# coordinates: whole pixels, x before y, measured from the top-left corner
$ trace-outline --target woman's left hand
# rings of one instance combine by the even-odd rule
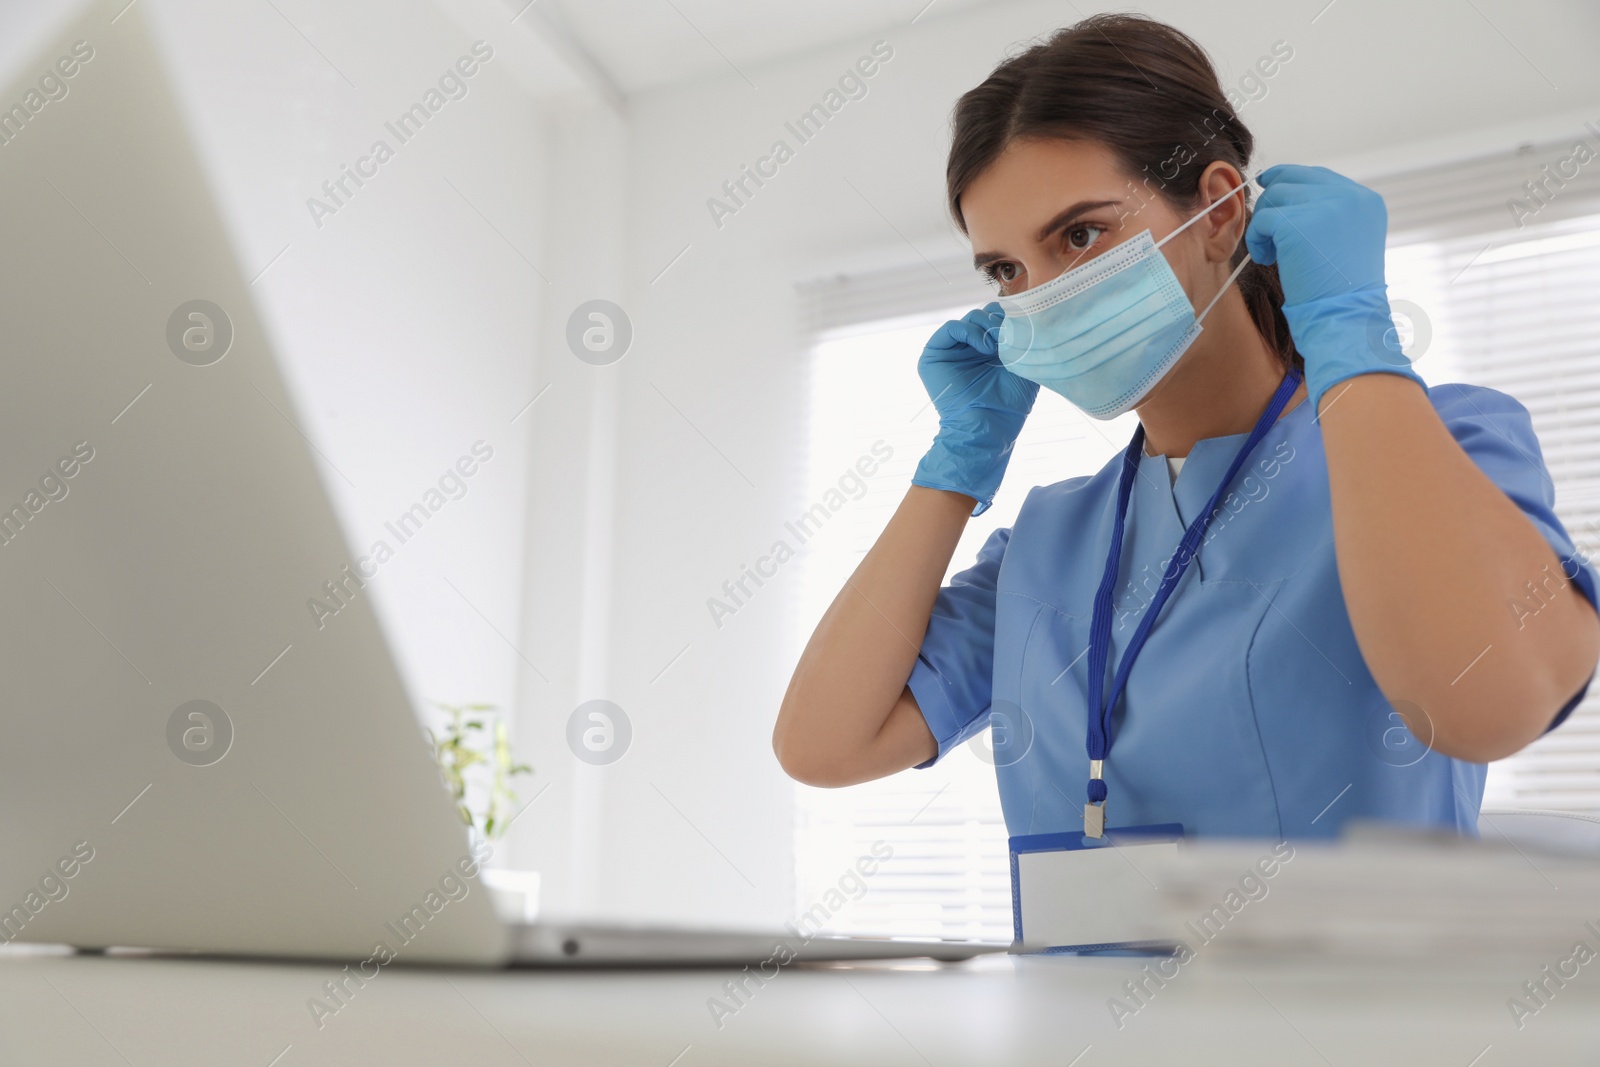
[[[1384,271],[1387,212],[1380,194],[1326,168],[1279,164],[1262,172],[1257,179],[1263,190],[1245,236],[1252,259],[1265,265],[1277,264],[1285,299],[1283,310],[1296,345],[1305,361],[1309,396],[1314,409],[1329,386],[1363,373],[1386,372],[1408,377],[1425,386],[1399,344],[1387,298]]]

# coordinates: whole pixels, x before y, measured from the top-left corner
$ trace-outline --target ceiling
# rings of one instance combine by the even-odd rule
[[[974,7],[996,0],[814,0],[785,4],[747,0],[535,0],[502,0],[514,12],[526,8],[547,27],[567,36],[571,46],[581,49],[620,95],[627,96],[649,89],[730,73],[749,80],[762,62],[807,49],[939,17],[955,10]]]

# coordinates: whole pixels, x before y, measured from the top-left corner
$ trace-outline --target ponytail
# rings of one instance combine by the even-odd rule
[[[1241,273],[1237,283],[1257,329],[1269,347],[1286,365],[1304,373],[1304,363],[1294,344],[1287,320],[1282,310],[1284,297],[1276,264],[1264,265],[1251,261]],[[1236,265],[1245,252],[1242,241],[1232,265]]]

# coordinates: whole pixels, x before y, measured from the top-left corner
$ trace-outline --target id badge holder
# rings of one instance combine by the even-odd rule
[[[1181,846],[1184,828],[1180,822],[1106,830],[1103,838],[1092,838],[1078,832],[1012,836],[1009,841],[1015,953],[1069,954],[1123,950],[1167,953],[1181,940],[1176,927],[1169,933],[1163,927],[1160,894],[1144,871],[1153,856],[1176,852]]]

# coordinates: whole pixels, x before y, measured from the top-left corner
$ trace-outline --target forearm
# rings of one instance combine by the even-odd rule
[[[1319,414],[1328,468],[1336,555],[1347,611],[1364,658],[1377,683],[1417,737],[1447,755],[1482,762],[1508,755],[1539,736],[1592,672],[1600,649],[1600,622],[1539,530],[1457,444],[1418,384],[1398,375],[1370,372],[1336,384],[1322,397]],[[1514,603],[1529,602],[1531,582],[1544,604],[1535,613],[1515,610]]]
[[[912,485],[881,535],[823,616],[801,656],[781,706],[772,741],[781,764],[794,777],[817,784],[839,784],[900,770],[930,756],[931,734],[915,723],[890,723],[915,662],[941,583],[973,507],[973,497]],[[915,709],[900,703],[900,716]]]

